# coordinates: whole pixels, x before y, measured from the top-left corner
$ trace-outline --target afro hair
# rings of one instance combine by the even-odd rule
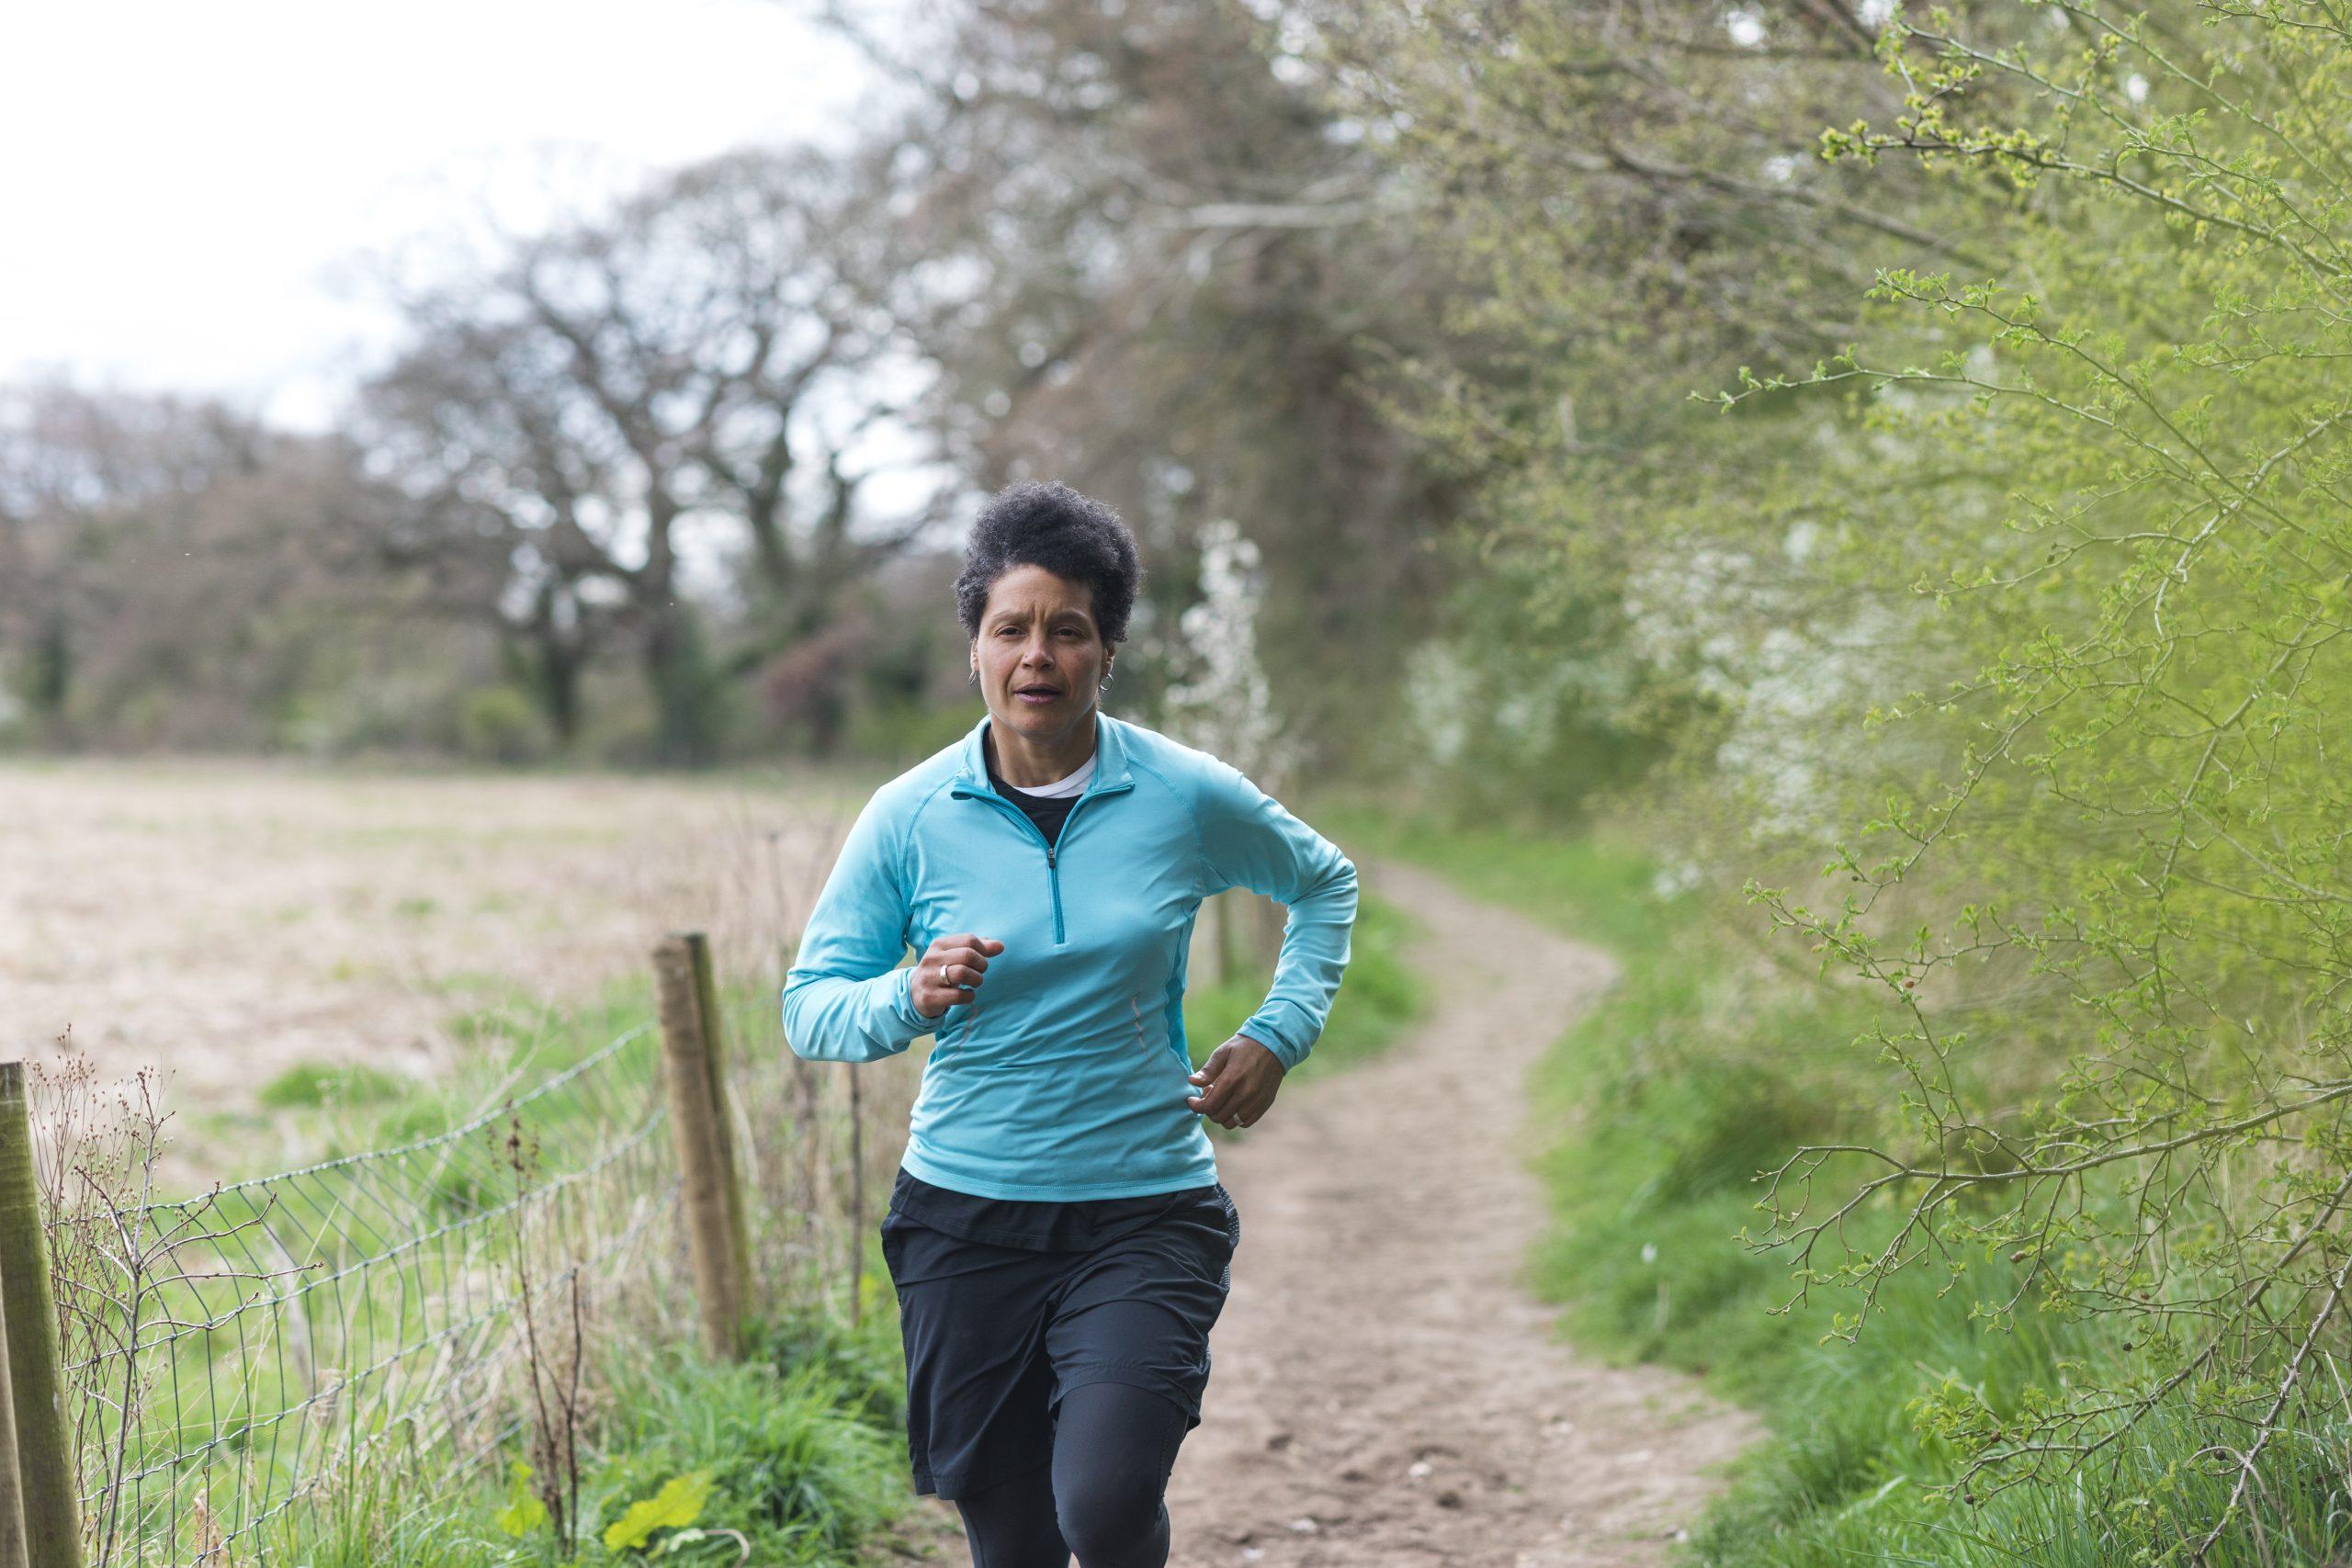
[[[1114,510],[1057,480],[1020,482],[1005,488],[989,500],[971,527],[955,589],[959,615],[967,637],[977,637],[990,588],[1005,571],[1032,564],[1091,588],[1095,625],[1106,646],[1124,641],[1143,574],[1133,532]]]

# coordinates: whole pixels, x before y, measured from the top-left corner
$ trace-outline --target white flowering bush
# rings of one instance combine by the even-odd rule
[[[1261,595],[1260,551],[1231,518],[1218,518],[1206,525],[1201,534],[1203,597],[1179,616],[1179,658],[1189,677],[1170,689],[1165,698],[1168,732],[1233,764],[1271,794],[1278,794],[1295,772],[1296,749],[1283,738],[1257,647],[1256,624]]]

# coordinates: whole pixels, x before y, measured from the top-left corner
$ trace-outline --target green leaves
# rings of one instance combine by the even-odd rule
[[[604,1529],[601,1540],[607,1551],[662,1557],[712,1539],[742,1539],[731,1531],[694,1529],[715,1488],[715,1478],[708,1469],[699,1469],[670,1479],[651,1496],[632,1502],[619,1518]],[[548,1526],[549,1512],[531,1487],[537,1470],[528,1462],[517,1458],[511,1462],[507,1506],[493,1514],[493,1521],[503,1532],[520,1539]],[[656,1543],[654,1537],[662,1531],[673,1531]]]
[[[493,1516],[494,1522],[507,1534],[520,1538],[547,1525],[549,1518],[548,1511],[530,1486],[536,1470],[526,1461],[516,1458],[510,1466],[509,1504]]]
[[[709,1471],[696,1471],[667,1482],[653,1497],[632,1503],[624,1515],[603,1532],[602,1539],[608,1550],[643,1550],[655,1531],[666,1529],[680,1529],[695,1523],[714,1486]]]

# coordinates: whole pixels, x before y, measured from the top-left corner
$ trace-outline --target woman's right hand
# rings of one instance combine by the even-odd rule
[[[914,1009],[925,1018],[939,1019],[952,1006],[973,1002],[989,957],[1004,951],[1001,941],[962,933],[936,938],[920,958],[910,987]]]

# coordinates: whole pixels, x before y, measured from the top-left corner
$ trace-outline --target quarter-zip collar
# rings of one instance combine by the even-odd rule
[[[1119,724],[1096,709],[1095,773],[1076,799],[1082,800],[1107,790],[1132,786],[1133,780]],[[985,712],[962,740],[960,757],[954,793],[960,795],[983,794],[1004,799],[989,781],[983,739],[993,716]]]
[[[984,737],[990,716],[984,715],[964,739],[956,778],[950,790],[951,796],[988,798],[1029,833],[1044,851],[1056,946],[1065,943],[1068,938],[1059,875],[1058,844],[1046,839],[1042,830],[1020,807],[994,787],[987,773]],[[1075,797],[1061,828],[1061,841],[1067,842],[1072,824],[1088,799],[1133,787],[1133,783],[1118,726],[1097,710],[1095,771],[1087,786]]]

